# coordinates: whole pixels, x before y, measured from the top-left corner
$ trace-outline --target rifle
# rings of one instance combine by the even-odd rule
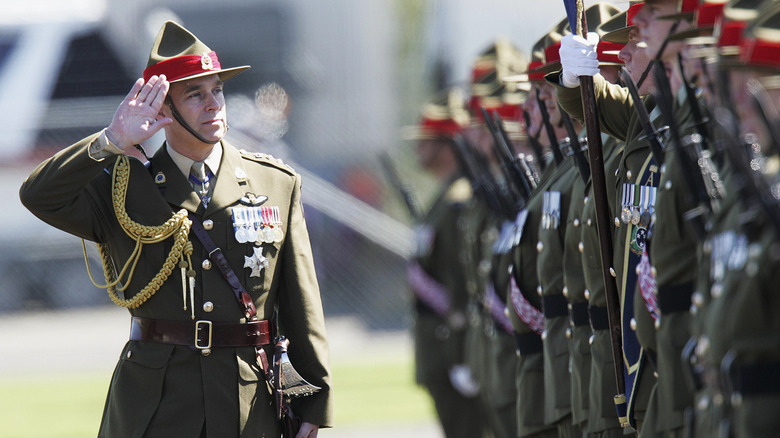
[[[601,139],[593,79],[589,76],[580,76],[580,87],[589,146],[588,150],[596,214],[597,231],[599,237],[602,271],[605,290],[617,392],[614,399],[622,426],[628,426],[628,420],[625,409],[627,409],[623,363],[622,329],[620,300],[615,279],[610,272],[613,256],[611,228],[611,215],[608,205]],[[571,30],[584,38],[588,29],[582,0],[577,0],[573,3],[569,0],[564,0]]]
[[[583,152],[583,148],[580,142],[572,121],[570,116],[561,107],[560,111],[562,119],[570,140],[570,144],[574,152],[574,159],[584,183],[587,184],[590,178],[590,169]]]
[[[530,146],[539,165],[540,171],[543,171],[546,166],[544,158],[543,149],[542,145],[539,143],[538,136],[531,136],[530,133],[527,133]],[[523,110],[523,115],[527,132],[531,124],[529,113],[525,110]]]
[[[512,189],[513,198],[518,210],[522,209],[531,192],[530,184],[524,173],[518,166],[510,146],[510,140],[506,134],[498,127],[502,123],[500,120],[496,121],[489,115],[486,109],[482,106],[481,111],[487,127],[493,139],[493,150],[495,158],[498,162],[508,186]]]
[[[422,216],[415,199],[412,193],[402,184],[390,157],[389,153],[386,151],[380,155],[380,161],[387,178],[391,185],[400,195],[410,215],[415,222],[419,222],[421,220]]]
[[[723,197],[725,190],[719,175],[710,159],[710,154],[713,150],[709,141],[710,136],[707,127],[709,119],[703,116],[703,112],[700,106],[696,91],[689,81],[687,80],[681,54],[678,54],[677,59],[683,81],[683,85],[686,95],[686,100],[691,107],[691,111],[694,121],[694,125],[701,141],[699,142],[692,142],[693,153],[692,160],[696,161],[701,172],[704,189],[708,195],[708,199],[703,199],[710,212],[717,212],[720,208],[720,201]]]
[[[491,175],[484,165],[484,159],[466,140],[462,135],[456,135],[453,139],[456,155],[461,166],[472,185],[476,195],[484,200],[487,204],[489,209],[500,216],[505,217],[513,218],[515,213],[512,201],[503,197]]]
[[[559,146],[558,140],[548,114],[544,101],[541,99],[538,87],[536,90],[536,98],[542,117],[543,122],[548,135],[549,140],[555,163],[558,165],[563,161],[563,156]]]
[[[657,130],[653,126],[646,108],[640,95],[637,87],[627,70],[624,67],[621,72],[621,77],[623,81],[628,89],[633,101],[633,107],[637,113],[638,119],[645,133],[643,137],[648,140],[654,159],[659,166],[663,164],[665,157],[664,146],[659,134],[666,131],[668,127],[663,127]]]
[[[776,154],[780,155],[780,124],[778,124],[780,117],[778,117],[778,111],[771,98],[764,87],[758,80],[752,78],[747,81],[747,89],[752,98],[754,104],[758,113],[761,114],[762,120],[770,135],[770,145]]]
[[[657,62],[653,70],[656,88],[656,94],[658,106],[662,114],[669,124],[669,130],[673,142],[678,152],[678,157],[685,182],[689,190],[688,193],[695,207],[688,211],[683,215],[691,224],[702,240],[705,234],[705,215],[709,198],[702,178],[695,178],[695,172],[702,173],[694,167],[694,161],[688,154],[686,147],[691,145],[684,145],[679,129],[674,118],[673,110],[674,100],[663,64]],[[697,143],[701,141],[701,137],[696,133],[690,137],[691,143]]]
[[[510,138],[504,127],[502,120],[499,114],[494,111],[493,117],[495,126],[497,126],[499,132],[504,141],[507,145],[512,158],[511,162],[520,168],[521,173],[525,175],[528,188],[528,198],[537,186],[540,177],[539,174],[538,169],[532,169],[525,157],[525,154],[516,154],[516,151]]]
[[[747,145],[740,141],[738,135],[739,129],[738,124],[732,112],[725,108],[719,107],[714,110],[715,121],[720,128],[719,138],[726,143],[724,150],[728,153],[730,160],[734,165],[735,172],[743,178],[736,185],[742,194],[745,205],[757,205],[765,214],[776,233],[780,234],[780,203],[773,195],[773,191],[771,186],[758,171],[752,168],[753,157],[748,156],[748,149],[753,145]]]

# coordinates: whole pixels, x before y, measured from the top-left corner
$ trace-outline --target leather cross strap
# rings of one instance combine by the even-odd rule
[[[250,296],[242,286],[235,273],[228,263],[220,248],[216,246],[206,230],[204,228],[200,219],[190,212],[188,216],[192,223],[191,229],[204,247],[208,251],[209,257],[216,265],[220,270],[232,288],[240,306],[249,321],[257,320],[257,311],[253,301]]]
[[[253,301],[241,284],[232,268],[230,266],[220,248],[218,248],[204,228],[201,221],[194,213],[190,212],[188,216],[192,223],[191,229],[204,247],[208,251],[209,257],[218,267],[233,290],[238,302],[248,321],[257,321],[257,311]],[[266,378],[269,382],[273,382],[274,377],[264,348],[256,348],[257,359],[264,372]]]

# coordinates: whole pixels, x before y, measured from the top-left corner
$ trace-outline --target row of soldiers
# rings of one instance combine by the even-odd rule
[[[780,12],[777,0],[650,0],[630,3],[624,11],[604,2],[587,8],[577,20],[563,19],[533,46],[529,60],[508,41],[496,41],[474,61],[468,99],[458,86],[442,91],[423,107],[421,122],[405,136],[416,141],[419,163],[442,181],[442,190],[426,213],[417,217],[417,252],[407,271],[416,306],[415,343],[417,381],[429,391],[446,436],[451,437],[769,437],[780,431],[780,322],[780,294],[774,293],[780,272]]]

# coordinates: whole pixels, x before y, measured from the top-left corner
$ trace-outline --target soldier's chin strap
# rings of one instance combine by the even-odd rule
[[[183,127],[196,138],[200,141],[207,144],[214,144],[218,142],[208,140],[203,137],[188,124],[183,118],[174,105],[170,97],[169,96],[165,98],[165,102],[169,107],[171,111],[173,118]]]

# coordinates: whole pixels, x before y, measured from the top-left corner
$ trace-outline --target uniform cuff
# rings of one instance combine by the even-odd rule
[[[105,128],[100,133],[97,139],[89,145],[88,151],[90,158],[96,161],[101,161],[106,158],[115,155],[121,154],[124,152],[120,149],[108,139]]]

